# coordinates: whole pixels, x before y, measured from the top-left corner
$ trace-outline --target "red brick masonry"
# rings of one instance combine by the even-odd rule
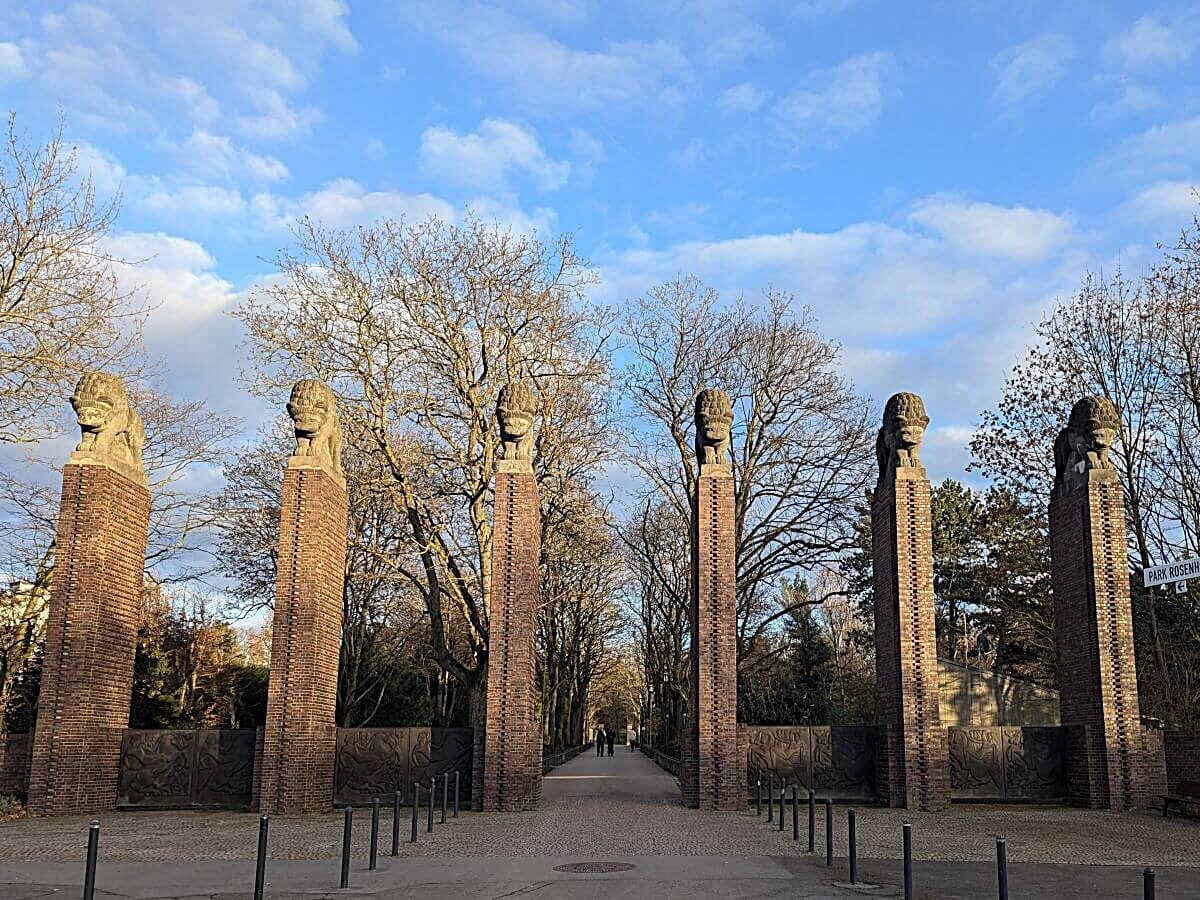
[[[102,464],[70,464],[64,467],[55,564],[29,784],[29,809],[36,814],[57,815],[95,813],[115,808],[122,731],[128,726],[151,496],[145,486]]]
[[[681,790],[684,804],[690,808],[735,810],[746,807],[746,735],[739,733],[737,723],[736,574],[733,477],[728,465],[708,464],[702,466],[693,518],[693,590],[691,600],[691,707],[681,754]]]
[[[332,804],[336,738],[335,719],[342,621],[347,515],[347,497],[344,487],[325,470],[315,467],[290,467],[285,470],[281,502],[280,535],[267,715],[263,736],[258,805],[264,813],[297,814],[327,810]]]
[[[509,467],[502,460],[495,481],[486,722],[481,780],[482,808],[488,811],[533,809],[540,799],[542,780],[542,732],[535,712],[535,635],[540,585],[539,565],[541,525],[537,478],[515,459]]]
[[[1130,602],[1124,502],[1121,487],[1112,470],[1090,470],[1087,480],[1069,493],[1056,489],[1050,504],[1050,531],[1054,608],[1062,724],[1067,727],[1067,760],[1069,796],[1072,803],[1095,808],[1127,809],[1147,804],[1148,761],[1140,721]]]
[[[947,735],[939,720],[939,684],[935,630],[930,499],[930,487],[923,468],[896,468],[895,481],[881,484],[874,493],[872,519],[879,738],[879,791],[891,806],[928,811],[942,810],[949,804],[949,775]]]

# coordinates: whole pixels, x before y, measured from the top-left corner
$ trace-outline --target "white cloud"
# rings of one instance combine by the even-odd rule
[[[209,125],[220,117],[220,105],[208,92],[204,85],[189,77],[177,76],[165,78],[163,84],[163,91],[168,96],[177,99],[187,107],[189,118],[201,125]]]
[[[1116,88],[1115,95],[1110,99],[1100,101],[1093,107],[1092,114],[1095,119],[1107,120],[1144,112],[1159,106],[1162,100],[1156,91],[1132,80],[1127,76],[1120,76],[1115,81]]]
[[[660,111],[677,109],[693,80],[692,68],[675,43],[665,40],[612,42],[597,50],[576,49],[519,21],[503,9],[475,2],[412,0],[401,5],[413,26],[433,33],[435,37],[455,48],[475,70],[505,85],[514,99],[538,111],[606,112],[623,111],[626,107],[649,105]]]
[[[328,226],[339,228],[368,224],[381,218],[398,218],[423,219],[431,215],[449,221],[455,220],[455,209],[448,202],[426,193],[413,195],[394,191],[371,191],[352,179],[340,178],[330,182],[318,190],[294,200],[265,193],[256,194],[251,201],[252,211],[265,228],[283,230],[302,217],[308,216]]]
[[[276,181],[288,178],[290,174],[285,164],[273,156],[263,156],[235,146],[229,137],[197,129],[190,136],[180,149],[185,165],[195,171],[227,178],[245,178],[255,181]]]
[[[1029,208],[1021,206],[1007,207],[981,202],[961,202],[935,197],[919,202],[910,213],[909,220],[940,235],[947,245],[965,254],[1002,257],[1017,261],[1033,261],[1041,259],[1062,248],[1073,236],[1073,227],[1069,219],[1046,210]]]
[[[1124,205],[1122,212],[1137,221],[1170,227],[1181,228],[1188,224],[1200,208],[1200,179],[1190,181],[1176,180],[1158,182],[1143,189]]]
[[[189,184],[175,185],[167,183],[155,176],[132,179],[126,182],[136,194],[136,203],[142,211],[162,217],[181,218],[199,217],[206,218],[239,216],[246,210],[246,203],[238,190],[207,184]]]
[[[542,190],[552,190],[562,186],[570,175],[570,163],[549,158],[532,131],[516,123],[496,118],[488,118],[483,121],[476,132],[461,135],[448,128],[437,126],[426,129],[421,138],[420,165],[424,171],[449,182],[489,190],[507,190],[510,172],[525,172]]]
[[[996,55],[991,62],[996,81],[993,98],[1009,112],[1048,91],[1064,75],[1075,56],[1075,47],[1068,38],[1055,34],[1042,34],[1023,43],[1007,49]]]
[[[1129,69],[1177,66],[1187,61],[1195,49],[1197,41],[1197,30],[1195,26],[1195,16],[1179,21],[1165,22],[1154,16],[1148,15],[1140,18],[1125,32],[1110,39],[1105,45],[1103,53],[1106,59]]]
[[[348,7],[340,0],[313,0],[300,4],[285,0],[263,0],[249,5],[225,2],[151,4],[120,0],[95,0],[89,3],[71,3],[58,12],[41,15],[28,43],[39,55],[32,72],[52,94],[89,121],[121,127],[162,125],[178,117],[181,108],[192,125],[210,126],[222,116],[251,133],[271,137],[290,136],[306,129],[320,114],[294,100],[304,90],[329,49],[351,52],[357,47],[347,25]]]
[[[373,161],[378,161],[384,158],[387,154],[387,148],[385,144],[381,139],[375,138],[370,138],[364,146],[364,155],[369,159]]]
[[[571,129],[570,146],[572,153],[576,156],[592,162],[604,161],[606,155],[605,148],[601,141],[585,129],[576,127]]]
[[[814,71],[804,78],[802,86],[777,102],[774,110],[782,131],[798,143],[834,146],[847,138],[866,132],[880,115],[885,97],[884,80],[895,67],[890,53],[878,52],[853,57],[832,68]]]
[[[775,48],[776,42],[767,29],[758,23],[746,21],[733,26],[707,45],[704,51],[704,59],[711,66],[722,66],[738,64],[751,57],[761,55]]]
[[[758,111],[769,97],[769,92],[758,88],[750,82],[742,82],[725,90],[718,98],[716,106],[724,112],[733,114],[746,113],[752,113]]]
[[[7,81],[12,81],[23,78],[29,75],[29,71],[24,59],[21,49],[15,42],[0,42],[0,83]]]
[[[105,240],[105,249],[124,262],[118,265],[116,273],[123,286],[140,294],[154,305],[147,326],[151,341],[169,334],[185,331],[227,309],[238,296],[231,284],[214,273],[216,262],[203,246],[191,240],[162,233],[126,233]]]
[[[1200,174],[1200,115],[1157,124],[1120,142],[1114,149],[1103,154],[1092,167],[1092,176],[1105,185],[1119,178],[1142,185],[1148,180],[1161,180],[1193,177]]]

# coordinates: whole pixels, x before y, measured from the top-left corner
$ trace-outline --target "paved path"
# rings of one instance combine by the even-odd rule
[[[792,843],[789,816],[783,833],[752,812],[706,813],[682,809],[675,780],[641,755],[619,747],[611,758],[585,753],[547,776],[541,807],[531,813],[466,814],[426,835],[423,818],[418,845],[403,843],[399,859],[381,855],[379,871],[365,871],[370,816],[356,814],[354,871],[351,891],[336,891],[341,814],[279,819],[272,821],[268,897],[330,896],[593,897],[602,892],[613,897],[796,897],[899,896],[899,810],[859,809],[860,876],[876,888],[849,888],[844,854],[845,808],[836,808],[835,867],[826,869],[822,853],[806,855],[806,814],[801,815],[801,843]],[[994,897],[993,833],[1003,831],[1008,836],[1012,897],[1140,897],[1141,865],[1159,867],[1159,898],[1200,897],[1200,822],[1042,807],[956,806],[943,815],[914,815],[917,898]],[[249,813],[115,813],[104,818],[97,897],[182,898],[246,897],[253,882],[253,858],[257,819]],[[86,819],[42,819],[0,824],[0,900],[79,894]],[[622,864],[624,871],[596,874],[560,872],[557,867],[584,862]],[[390,841],[390,814],[381,827],[384,855]],[[823,850],[823,821],[818,817],[817,850]]]

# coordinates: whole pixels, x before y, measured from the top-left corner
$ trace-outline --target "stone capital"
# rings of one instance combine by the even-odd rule
[[[134,484],[144,488],[148,487],[148,478],[144,469],[135,466],[111,454],[98,454],[83,450],[75,450],[68,456],[67,465],[104,467],[120,475]]]
[[[319,457],[299,455],[289,455],[284,469],[293,470],[318,471],[328,475],[344,492],[346,489],[346,479],[343,471],[339,468],[334,468],[329,462],[321,460]]]
[[[501,458],[496,461],[496,473],[527,474],[533,475],[534,471],[531,459],[511,458]]]
[[[732,466],[728,463],[703,463],[700,465],[699,478],[713,477],[711,478],[732,478]]]

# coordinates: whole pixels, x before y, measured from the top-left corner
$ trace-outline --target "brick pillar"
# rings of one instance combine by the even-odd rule
[[[725,393],[708,389],[698,394],[696,407],[697,449],[700,464],[692,515],[692,586],[689,617],[691,630],[689,711],[681,753],[681,791],[684,804],[690,808],[728,810],[744,809],[746,802],[745,743],[739,740],[737,721],[736,569],[734,483],[731,467],[726,461],[732,415]]]
[[[935,812],[949,804],[949,765],[946,729],[940,723],[936,635],[935,629],[929,481],[917,455],[921,436],[928,421],[919,396],[899,393],[889,401],[878,441],[881,474],[871,505],[874,579],[880,794],[893,806]]]
[[[259,807],[263,813],[298,814],[327,810],[332,805],[336,732],[335,721],[342,622],[347,518],[347,495],[340,465],[340,445],[331,394],[327,398],[328,416],[307,409],[325,398],[329,389],[317,382],[299,382],[288,408],[296,424],[298,447],[285,468],[281,497],[279,546],[266,723],[263,731]]]
[[[1109,413],[1101,401],[1089,397],[1077,404],[1056,448],[1060,473],[1051,497],[1049,516],[1055,624],[1062,723],[1067,729],[1067,767],[1069,799],[1074,804],[1096,808],[1128,809],[1145,804],[1149,760],[1141,729],[1130,602],[1124,500],[1116,471],[1107,465],[1107,445],[1088,451],[1092,432]]]
[[[87,814],[110,810],[115,806],[122,734],[128,726],[151,499],[141,465],[141,422],[125,402],[124,386],[114,377],[95,373],[84,376],[72,399],[84,430],[84,440],[64,467],[48,621],[28,793],[30,811],[45,815]]]
[[[539,561],[541,534],[540,508],[537,482],[529,459],[505,459],[499,461],[495,479],[486,718],[482,764],[482,809],[489,811],[534,809],[540,799],[542,782],[542,733],[535,711],[536,695],[534,641],[540,585]]]

